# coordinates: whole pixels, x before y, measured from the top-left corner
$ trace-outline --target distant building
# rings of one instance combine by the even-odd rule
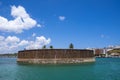
[[[108,51],[108,56],[111,57],[118,57],[116,56],[120,57],[120,48],[115,48],[115,49]]]

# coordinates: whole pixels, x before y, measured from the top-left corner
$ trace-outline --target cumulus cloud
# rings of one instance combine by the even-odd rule
[[[29,41],[25,40],[23,40],[17,44],[19,45],[17,46],[24,46],[29,44]]]
[[[64,16],[59,16],[59,20],[62,21],[63,21],[67,18]]]
[[[10,51],[13,49],[17,48],[19,46],[16,44],[20,42],[20,39],[15,36],[9,36],[5,38],[4,36],[0,36],[0,52],[3,53],[7,51],[9,52]]]
[[[28,47],[27,45],[26,49],[36,49],[40,48],[44,45],[46,45],[50,43],[51,41],[51,39],[50,38],[46,39],[44,36],[39,36],[41,37],[36,37],[36,40],[34,41],[30,41]]]
[[[40,24],[37,24],[37,21],[31,18],[27,12],[26,11],[24,7],[20,6],[16,7],[17,6],[11,6],[11,16],[15,19],[11,20],[8,20],[7,18],[0,16],[0,30],[3,31],[11,32],[20,33],[24,31],[22,30],[27,30],[36,26],[40,26]]]
[[[16,43],[20,41],[20,39],[15,36],[8,36],[5,40],[6,42],[11,43]]]
[[[33,32],[32,37],[35,37],[36,35],[36,33],[34,33]]]
[[[46,45],[50,43],[51,41],[51,40],[49,37],[48,39],[43,36],[36,37],[36,39],[34,41],[30,40],[32,41],[28,40],[19,40],[21,39],[15,36],[7,36],[9,37],[0,36],[0,53],[9,53],[16,52],[22,48],[22,49],[26,48],[27,49],[38,49],[42,47],[44,45]]]
[[[37,23],[37,27],[42,27],[42,25],[38,24]]]

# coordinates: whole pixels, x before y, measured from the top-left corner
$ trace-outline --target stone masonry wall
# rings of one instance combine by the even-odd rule
[[[18,57],[17,61],[19,62],[26,63],[39,63],[37,64],[41,63],[43,64],[46,63],[76,63],[87,62],[91,62],[95,61],[93,52],[92,50],[88,50],[72,49],[39,49],[37,50],[27,50],[19,51],[18,53]]]

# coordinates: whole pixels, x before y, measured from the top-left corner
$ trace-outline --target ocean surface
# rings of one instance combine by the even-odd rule
[[[17,58],[0,58],[0,80],[120,80],[120,58],[96,58],[96,62],[95,63],[75,64],[57,64],[37,65],[21,64],[17,64],[16,59]]]

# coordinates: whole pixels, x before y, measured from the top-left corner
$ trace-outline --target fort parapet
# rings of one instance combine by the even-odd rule
[[[93,50],[89,50],[73,49],[36,49],[34,50],[27,50],[19,51],[18,53],[18,57],[17,62],[20,63],[26,63],[41,64],[53,64],[62,63],[60,64],[65,63],[75,63],[90,62],[94,62],[95,60],[93,52]]]

